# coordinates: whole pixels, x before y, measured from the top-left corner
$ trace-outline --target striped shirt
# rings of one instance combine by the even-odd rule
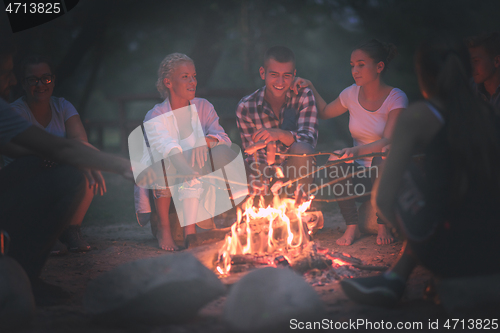
[[[255,132],[262,128],[282,128],[290,131],[294,135],[296,142],[304,142],[310,144],[313,148],[316,146],[318,135],[318,129],[317,110],[313,93],[309,88],[302,89],[297,96],[290,91],[287,92],[285,102],[279,112],[280,116],[278,120],[270,105],[264,98],[265,86],[249,95],[244,97],[240,100],[236,111],[237,123],[240,133],[244,150],[253,143],[252,136]],[[290,110],[293,110],[295,115],[295,125],[293,129],[286,126],[283,128],[284,114],[290,115]],[[266,149],[260,149],[257,153],[257,159],[259,164],[267,164],[266,159]],[[289,147],[278,141],[276,146],[278,152],[287,152]],[[254,156],[249,156],[245,159],[250,166],[255,161]],[[276,156],[276,164],[281,162],[285,159],[280,156]]]

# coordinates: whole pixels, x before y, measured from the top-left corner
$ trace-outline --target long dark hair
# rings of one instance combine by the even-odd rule
[[[500,177],[498,173],[498,167],[500,163],[500,150],[494,120],[494,110],[490,105],[478,98],[470,86],[471,71],[470,56],[464,43],[458,40],[444,38],[440,37],[424,42],[417,51],[415,60],[418,77],[421,85],[425,91],[438,98],[444,103],[443,115],[447,126],[447,139],[455,169],[452,178],[452,186],[451,193],[454,203],[461,202],[475,180],[496,191],[500,188]]]

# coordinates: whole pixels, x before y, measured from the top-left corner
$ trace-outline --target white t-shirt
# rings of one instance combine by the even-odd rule
[[[408,100],[406,94],[398,88],[393,88],[379,109],[374,111],[369,111],[363,108],[359,102],[359,94],[360,86],[353,84],[342,91],[339,96],[342,106],[348,109],[350,114],[349,125],[349,129],[355,146],[365,145],[376,141],[382,139],[383,134],[390,111],[403,108],[407,108],[408,104]],[[366,167],[370,167],[372,158],[364,158],[356,161]]]
[[[50,104],[52,112],[52,118],[48,125],[44,127],[37,121],[23,97],[20,98],[10,104],[11,109],[12,109],[23,118],[27,120],[31,124],[36,126],[56,136],[66,138],[66,133],[65,122],[72,116],[78,115],[78,113],[73,105],[68,101],[63,98],[59,98],[52,96],[50,100]],[[8,165],[13,159],[4,155],[4,165]]]
[[[63,98],[59,98],[52,96],[50,99],[50,104],[52,112],[52,118],[48,125],[44,127],[37,121],[28,106],[23,97],[20,98],[10,104],[11,108],[32,124],[54,135],[61,137],[66,137],[66,132],[65,123],[69,118],[78,114],[74,106],[68,101]]]

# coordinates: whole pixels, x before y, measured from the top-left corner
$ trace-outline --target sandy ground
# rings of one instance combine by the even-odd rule
[[[165,251],[158,249],[157,242],[152,236],[149,226],[141,227],[135,222],[131,206],[131,185],[123,183],[122,179],[107,175],[108,185],[108,193],[106,197],[96,199],[84,223],[83,232],[85,237],[94,249],[87,253],[71,253],[62,257],[50,257],[41,276],[47,282],[60,286],[74,294],[70,300],[58,306],[46,307],[39,307],[33,327],[25,332],[103,332],[107,333],[130,332],[229,332],[230,330],[222,320],[224,297],[209,304],[200,311],[198,317],[191,322],[181,325],[147,326],[122,328],[118,327],[105,327],[94,323],[84,310],[82,300],[88,282],[100,274],[129,261],[156,256],[165,255]],[[417,268],[412,276],[400,305],[395,308],[388,309],[357,305],[346,298],[337,281],[326,285],[314,287],[326,305],[329,320],[340,321],[363,319],[371,321],[391,321],[395,326],[397,322],[421,322],[426,332],[429,320],[447,317],[442,307],[422,298],[425,285],[431,278],[431,274],[422,268]],[[347,253],[362,260],[367,265],[388,266],[393,263],[401,248],[402,242],[381,246],[377,245],[375,235],[364,235],[351,246],[343,247],[336,245],[335,240],[342,235],[345,225],[336,205],[329,205],[323,208],[325,223],[324,229],[317,233],[314,240],[324,247]],[[220,242],[186,250],[197,256],[209,256],[220,247]],[[111,202],[121,202],[122,207],[114,207]],[[363,275],[373,275],[379,273],[366,271]],[[110,209],[116,209],[115,213],[109,213]]]

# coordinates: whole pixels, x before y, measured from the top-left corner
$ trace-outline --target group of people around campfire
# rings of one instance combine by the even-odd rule
[[[299,170],[314,171],[315,165],[313,156],[318,138],[318,119],[330,119],[349,112],[349,130],[353,139],[353,146],[332,152],[329,168],[343,169],[380,167],[379,179],[352,178],[354,184],[362,183],[366,190],[373,192],[372,201],[376,208],[378,228],[377,244],[390,244],[395,240],[390,230],[394,226],[405,239],[404,251],[395,265],[382,275],[368,278],[342,280],[342,287],[349,297],[358,302],[383,305],[396,304],[402,295],[406,279],[419,262],[441,276],[460,276],[468,273],[458,267],[467,257],[488,259],[499,250],[497,217],[500,213],[500,176],[496,167],[500,162],[500,34],[493,33],[468,39],[466,43],[436,38],[421,45],[415,57],[416,74],[424,101],[410,105],[404,92],[385,83],[384,76],[397,51],[394,45],[373,39],[352,50],[350,62],[354,84],[344,89],[334,101],[327,103],[320,95],[311,81],[296,76],[295,56],[289,48],[282,46],[270,47],[258,72],[266,85],[241,99],[236,109],[237,123],[244,151],[256,151],[245,158],[250,195],[268,195],[277,176],[296,181],[289,196],[300,197],[315,182],[329,181],[310,172],[304,178]],[[90,145],[77,112],[67,100],[52,96],[55,78],[48,60],[39,57],[29,58],[23,66],[21,80],[26,94],[10,105],[6,103],[10,89],[16,82],[12,60],[15,49],[2,40],[0,59],[0,153],[14,158],[0,172],[0,229],[6,230],[12,241],[9,255],[16,259],[29,276],[38,301],[58,294],[39,279],[41,268],[59,238],[68,243],[73,250],[86,251],[90,248],[80,235],[79,227],[94,195],[107,191],[100,170],[117,173],[130,180],[134,180],[129,161],[99,151]],[[157,87],[164,100],[146,114],[144,129],[150,129],[143,157],[147,160],[153,151],[165,159],[162,170],[165,175],[177,175],[184,183],[173,193],[168,183],[153,181],[153,189],[143,192],[157,216],[155,235],[161,248],[168,251],[180,250],[172,238],[169,210],[172,196],[177,195],[182,205],[184,237],[196,232],[195,221],[207,190],[196,176],[224,166],[236,157],[228,136],[220,125],[214,106],[205,99],[195,97],[197,84],[195,64],[187,55],[173,52],[163,60],[158,71]],[[337,240],[337,245],[350,245],[360,236],[356,198],[339,201],[339,207],[347,225],[344,235]],[[500,266],[489,263],[473,273],[482,274],[500,273]],[[387,158],[357,156],[389,152]],[[424,160],[415,161],[413,155],[425,153]],[[456,254],[460,249],[465,254],[459,258]]]
[[[382,78],[396,52],[395,46],[374,39],[355,49],[351,56],[352,73],[356,83],[345,89],[335,101],[327,104],[318,93],[310,81],[296,76],[295,57],[289,48],[282,46],[271,47],[266,53],[259,74],[266,85],[253,93],[242,98],[236,109],[237,123],[243,147],[247,151],[260,142],[263,147],[245,158],[248,174],[248,181],[252,195],[269,194],[270,180],[276,175],[268,170],[270,165],[279,167],[286,178],[291,179],[299,178],[293,195],[299,195],[300,190],[309,188],[314,179],[314,173],[307,177],[300,177],[301,170],[313,171],[314,166],[313,157],[306,155],[313,153],[318,139],[318,118],[325,119],[336,117],[348,111],[351,117],[349,128],[354,141],[354,147],[336,151],[331,160],[358,156],[381,151],[391,143],[391,137],[398,114],[408,106],[407,96],[401,90],[386,85]],[[181,142],[194,133],[189,123],[190,111],[177,114],[171,111],[193,104],[208,103],[210,111],[216,113],[208,101],[195,97],[196,83],[194,61],[181,54],[171,54],[164,59],[159,71],[158,89],[169,93],[164,102],[149,112],[144,121],[149,121],[156,116],[171,113],[176,120],[179,128],[187,127],[184,134],[179,130],[167,130],[168,124],[154,124],[162,136],[153,135],[149,140],[152,148],[157,150],[161,156],[166,157],[174,153],[172,149],[183,150]],[[217,122],[208,125],[203,121],[204,116],[200,113],[201,126],[205,128],[206,144],[191,151],[185,147],[185,155],[179,154],[180,160],[188,158],[183,166],[174,167],[181,174],[195,174],[194,161],[205,161],[207,157],[207,146],[221,146],[230,140]],[[152,191],[159,220],[157,237],[161,248],[168,250],[178,250],[172,237],[168,214],[169,200],[159,205],[161,188],[157,188]],[[360,234],[357,226],[358,218],[355,200],[351,199],[338,202],[348,227],[344,235],[336,242],[340,245],[350,245]],[[377,244],[389,244],[395,240],[385,224],[379,217]],[[368,167],[381,163],[381,158],[364,158],[353,162],[358,167]],[[184,209],[196,213],[197,201],[190,204],[184,199]],[[284,157],[278,154],[270,164],[269,155],[277,152],[304,155]],[[195,231],[193,223],[183,229],[185,236]],[[350,168],[350,163],[341,163],[331,168]],[[199,199],[202,189],[198,182],[198,191],[192,191]],[[368,178],[367,191],[371,188],[372,180]],[[367,180],[354,177],[354,183]],[[203,149],[202,158],[197,158],[200,149]],[[197,162],[198,168],[204,165]],[[169,192],[164,197],[173,195]],[[172,164],[177,163],[171,158]]]

